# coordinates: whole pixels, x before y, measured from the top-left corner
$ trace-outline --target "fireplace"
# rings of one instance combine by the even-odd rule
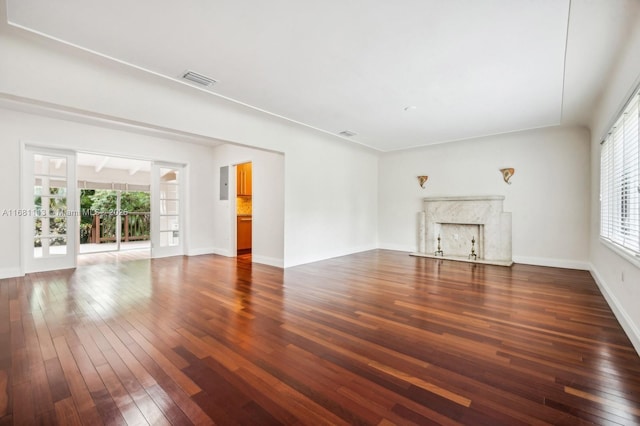
[[[483,257],[483,239],[484,226],[480,224],[441,223],[436,223],[434,233],[441,236],[441,248],[447,247],[447,256],[466,257],[470,254],[471,248],[471,242],[473,238],[475,242],[474,247],[478,259]]]
[[[420,215],[419,240],[419,250],[411,255],[429,257],[438,257],[454,260],[470,261],[508,266],[512,265],[511,224],[511,213],[503,211],[504,196],[470,196],[466,197],[429,197],[424,199],[424,208]],[[471,258],[472,246],[472,239],[475,256]]]

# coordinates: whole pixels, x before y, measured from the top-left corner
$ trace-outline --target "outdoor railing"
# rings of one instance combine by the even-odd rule
[[[121,242],[138,241],[145,241],[150,239],[150,212],[130,212],[126,215],[121,216]],[[102,216],[97,214],[94,215],[89,242],[97,244],[107,242],[116,242],[116,216]]]

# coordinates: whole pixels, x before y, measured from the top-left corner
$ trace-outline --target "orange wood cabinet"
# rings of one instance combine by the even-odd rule
[[[252,216],[237,216],[237,250],[247,250],[252,248]]]
[[[252,163],[245,163],[243,164],[238,164],[237,167],[237,192],[236,192],[238,196],[252,196]]]

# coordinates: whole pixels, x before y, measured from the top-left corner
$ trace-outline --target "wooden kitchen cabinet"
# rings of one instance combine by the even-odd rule
[[[252,196],[252,163],[237,164],[237,192],[236,192],[238,196]]]
[[[246,253],[251,252],[252,244],[252,216],[237,216],[237,249],[238,253]]]

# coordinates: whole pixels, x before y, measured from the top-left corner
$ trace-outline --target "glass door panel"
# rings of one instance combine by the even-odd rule
[[[70,153],[25,147],[23,159],[23,182],[29,187],[23,188],[23,206],[26,213],[23,219],[23,234],[25,250],[23,253],[25,272],[32,272],[75,267],[75,223],[77,219],[75,201],[75,186],[68,183],[75,182],[75,156]]]
[[[183,166],[163,164],[154,164],[152,168],[152,219],[151,223],[152,235],[152,257],[163,257],[183,254],[183,248],[181,235],[182,227],[181,194],[183,190],[182,176],[183,172]]]

